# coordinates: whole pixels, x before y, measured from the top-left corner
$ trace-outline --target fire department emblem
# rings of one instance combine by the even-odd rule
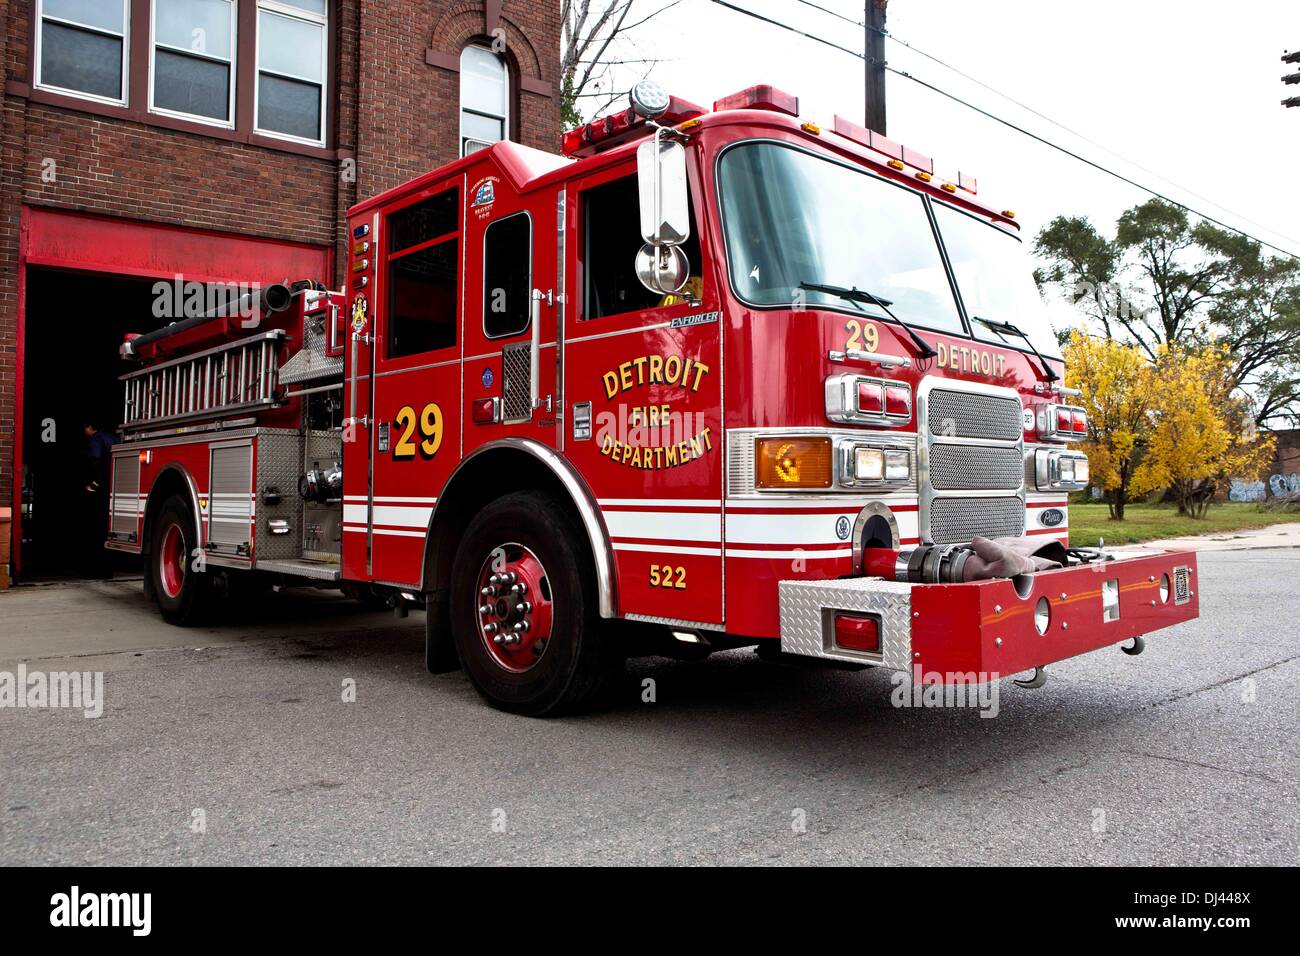
[[[360,333],[366,327],[366,321],[368,305],[366,300],[363,296],[359,295],[355,299],[353,305],[351,321],[351,326],[354,332]]]

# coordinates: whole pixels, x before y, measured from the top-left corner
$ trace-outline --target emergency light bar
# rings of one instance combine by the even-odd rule
[[[799,116],[799,102],[798,97],[784,92],[770,85],[763,84],[754,86],[716,100],[713,106],[714,112],[736,109],[757,109],[784,113],[791,116]]]
[[[562,152],[569,157],[586,157],[649,134],[653,127],[630,106],[623,110],[592,121],[565,133],[562,140]],[[656,122],[663,126],[673,126],[702,115],[706,112],[703,108],[677,97],[669,97],[667,108],[657,116]]]

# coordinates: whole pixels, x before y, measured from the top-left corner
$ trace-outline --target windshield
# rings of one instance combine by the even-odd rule
[[[866,301],[856,305],[831,292],[801,289],[801,285],[817,284],[861,290],[884,301],[904,323],[961,334],[962,325],[941,255],[921,195],[859,170],[776,143],[745,143],[727,150],[720,164],[719,185],[730,269],[739,298],[758,307],[803,304],[861,311],[885,318],[879,307]]]
[[[936,202],[935,213],[944,242],[975,337],[985,341],[1024,349],[1024,341],[1013,334],[994,331],[976,320],[980,318],[999,323],[1011,323],[1023,331],[1042,354],[1059,358],[1062,351],[1047,321],[1046,309],[1039,294],[1021,240],[990,223]]]

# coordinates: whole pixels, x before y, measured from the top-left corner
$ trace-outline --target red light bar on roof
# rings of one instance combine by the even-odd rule
[[[753,86],[715,101],[713,108],[715,112],[734,109],[758,109],[779,112],[798,117],[799,111],[798,97],[784,92],[770,85],[763,84]]]
[[[652,128],[630,108],[599,118],[565,133],[562,140],[562,152],[568,156],[589,156],[601,151],[648,134]],[[656,119],[660,125],[671,126],[705,114],[705,109],[677,97],[670,97],[668,109]]]

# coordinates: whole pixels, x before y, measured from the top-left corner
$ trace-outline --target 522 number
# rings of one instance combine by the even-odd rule
[[[661,565],[651,564],[649,570],[649,586],[676,589],[686,589],[686,569],[681,566],[673,567],[669,565]]]
[[[444,432],[443,417],[439,406],[435,403],[429,403],[417,414],[412,406],[404,406],[396,413],[396,424],[401,433],[392,450],[392,455],[395,460],[409,460],[415,458],[418,452],[423,458],[430,459],[435,456],[441,444]],[[418,429],[419,441],[414,440]]]

